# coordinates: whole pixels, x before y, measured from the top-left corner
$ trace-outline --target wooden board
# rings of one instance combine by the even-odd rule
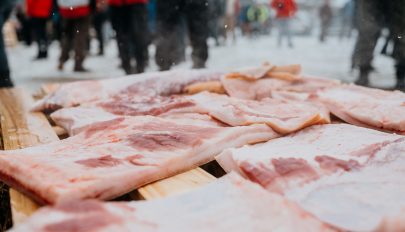
[[[15,88],[13,89],[0,89],[0,111],[1,121],[0,119],[2,137],[5,150],[18,149],[51,142],[59,140],[54,130],[48,121],[44,114],[36,112],[35,113],[28,111],[34,100],[23,89]],[[200,186],[204,185],[214,180],[216,178],[199,168],[150,184],[142,188],[138,189],[141,198],[148,200],[168,196],[182,192],[188,191]],[[38,209],[38,205],[22,194],[17,191],[10,189],[11,204],[14,223],[20,223]]]
[[[29,111],[30,106],[32,106],[33,102],[32,98],[23,89],[19,89],[0,89],[0,109],[1,121],[0,119],[2,137],[3,141],[3,146],[5,150],[18,149],[51,142],[59,140],[46,118],[42,113],[33,113]],[[10,188],[10,197],[12,212],[13,222],[18,223],[22,221],[34,212],[39,207],[33,201],[16,191]]]

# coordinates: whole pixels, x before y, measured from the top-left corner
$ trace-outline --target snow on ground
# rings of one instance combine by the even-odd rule
[[[354,45],[354,39],[341,41],[336,38],[331,38],[324,44],[320,44],[316,37],[294,37],[294,48],[278,47],[275,36],[264,36],[257,38],[251,38],[239,37],[235,44],[230,43],[221,47],[216,47],[210,40],[210,53],[207,68],[229,70],[246,66],[256,66],[266,61],[281,65],[298,63],[302,65],[304,74],[338,79],[348,82],[355,80],[357,72],[351,71],[350,65],[350,59]],[[27,47],[23,45],[8,49],[9,59],[12,71],[12,76],[17,85],[27,87],[34,92],[42,83],[57,82],[63,82],[86,79],[117,77],[125,74],[119,67],[119,60],[115,41],[111,41],[107,46],[104,56],[89,56],[85,62],[85,66],[92,72],[86,73],[73,73],[73,60],[67,61],[64,72],[59,72],[56,68],[58,63],[59,47],[58,43],[53,43],[50,47],[50,57],[46,60],[36,61],[32,60],[36,53],[36,46]],[[378,54],[374,61],[375,71],[371,77],[371,81],[374,86],[387,88],[394,85],[394,62],[389,58]],[[153,59],[154,47],[150,47],[151,60],[147,71],[154,71],[158,69]],[[191,68],[191,62],[188,54],[186,62],[173,68]],[[91,46],[96,48],[96,41]],[[187,53],[191,53],[191,49],[187,49]]]

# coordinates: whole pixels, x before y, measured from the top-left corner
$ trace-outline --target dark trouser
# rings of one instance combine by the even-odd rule
[[[143,72],[148,63],[149,56],[148,53],[148,38],[149,34],[148,27],[148,20],[146,4],[133,4],[121,7],[110,7],[111,20],[113,28],[116,33],[116,39],[118,44],[119,54],[122,62],[122,66],[127,74]],[[132,69],[131,60],[133,56],[136,61],[136,70]]]
[[[93,21],[93,25],[96,32],[97,39],[99,43],[99,54],[103,54],[104,50],[104,41],[103,26],[106,21],[108,16],[107,14],[108,13],[104,11],[102,12],[98,12],[94,14]]]
[[[10,78],[10,71],[7,57],[6,53],[5,48],[4,38],[2,30],[0,30],[0,87],[10,87],[14,86]],[[11,12],[12,8],[4,8],[0,6],[0,29],[2,29],[5,22],[8,18]]]
[[[367,0],[359,0],[356,2],[357,6],[357,26],[359,34],[352,59],[353,59],[353,66],[359,68],[361,73],[365,73],[365,77],[372,69],[372,62],[375,48],[383,28],[387,27],[393,35],[394,41],[394,48],[393,57],[396,61],[397,79],[404,82],[405,74],[405,41],[403,37],[405,30],[405,19],[402,17],[405,12],[402,0],[390,0],[392,1],[378,0],[373,1]]]
[[[47,57],[48,45],[48,41],[46,28],[47,18],[31,18],[31,23],[35,40],[37,42],[38,48],[38,58],[42,58]]]
[[[62,38],[62,50],[60,58],[60,64],[65,63],[69,58],[71,50],[75,50],[74,51],[75,68],[83,68],[83,62],[85,58],[87,51],[87,43],[89,30],[90,20],[90,16],[85,17],[77,18],[72,19],[64,18],[62,24],[63,35]]]
[[[192,53],[192,59],[194,67],[197,68],[204,67],[208,56],[208,48],[207,44],[208,32],[208,9],[206,0],[157,0],[157,39],[156,62],[159,66],[161,70],[168,70],[176,60],[176,53],[172,52],[177,50],[179,38],[177,33],[182,17],[185,17],[191,45],[193,50]]]

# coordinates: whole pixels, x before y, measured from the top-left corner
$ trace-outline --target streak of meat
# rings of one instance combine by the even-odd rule
[[[227,171],[235,170],[249,179],[262,185],[269,191],[279,193],[296,202],[309,212],[314,214],[322,220],[340,228],[357,231],[369,231],[377,228],[378,224],[384,216],[395,210],[405,207],[405,187],[405,171],[403,167],[405,163],[405,137],[399,135],[391,134],[345,124],[330,124],[328,125],[314,126],[282,138],[274,139],[266,143],[235,149],[226,150],[216,158],[222,167]]]
[[[405,95],[403,92],[395,91],[387,91],[362,87],[353,85],[344,85],[325,89],[316,93],[315,99],[321,102],[335,115],[341,119],[351,124],[371,128],[401,133],[405,133],[405,108],[404,104],[405,100]]]
[[[233,98],[223,95],[204,92],[195,95],[189,96],[155,97],[149,98],[138,98],[130,100],[114,100],[99,102],[90,105],[73,108],[67,108],[59,110],[51,115],[52,119],[59,125],[63,127],[72,134],[78,133],[81,129],[95,122],[114,118],[118,115],[128,115],[132,116],[141,115],[154,115],[164,117],[169,117],[173,114],[205,114],[210,116],[225,124],[232,126],[239,126],[257,124],[267,124],[274,130],[279,133],[284,134],[290,133],[314,124],[330,123],[329,113],[326,108],[318,104],[308,102],[272,99],[264,99],[260,101],[246,100]]]
[[[100,199],[112,199],[131,191],[143,185],[196,167],[214,159],[215,155],[228,148],[265,141],[280,136],[264,124],[235,127],[226,127],[211,121],[210,118],[190,117],[184,122],[178,118],[172,119],[166,119],[149,116],[118,117],[109,121],[94,123],[75,136],[54,143],[18,150],[0,152],[0,180],[25,193],[41,204],[51,204],[73,200],[93,198]]]
[[[171,71],[147,73],[134,75],[111,79],[102,80],[84,81],[62,84],[57,90],[36,103],[32,110],[37,111],[53,111],[60,108],[76,106],[86,103],[106,99],[119,96],[125,96],[140,97],[149,96],[168,95],[181,93],[184,87],[195,82],[201,82],[214,80],[218,80],[223,73],[222,72],[206,70],[175,70]]]
[[[259,186],[243,179],[235,174],[230,174],[195,191],[174,197],[159,200],[127,203],[103,203],[91,200],[57,205],[53,207],[44,207],[24,223],[13,228],[12,232],[25,231],[41,232],[72,231],[80,232],[125,231],[211,231],[216,232],[231,231],[238,232],[255,231],[259,232],[275,231],[285,232],[306,231],[310,232],[317,231],[335,231],[335,229],[321,222],[310,214],[304,211],[295,204],[278,195],[268,193]]]

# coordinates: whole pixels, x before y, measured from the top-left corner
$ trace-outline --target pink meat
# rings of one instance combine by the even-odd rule
[[[296,202],[306,210],[312,213],[322,220],[326,222],[349,231],[373,231],[379,228],[379,231],[396,231],[388,228],[404,229],[404,223],[399,223],[395,218],[405,206],[405,178],[405,171],[403,167],[405,166],[405,142],[392,143],[382,148],[374,154],[375,157],[362,167],[349,172],[337,173],[327,176],[298,188],[291,189],[285,193],[285,196],[292,201]],[[384,218],[386,221],[382,222]]]
[[[317,92],[316,99],[321,102],[335,115],[348,123],[360,126],[401,133],[405,133],[405,94],[398,91],[386,91],[374,89],[351,85],[343,85],[339,87],[330,88]]]
[[[62,109],[52,114],[51,117],[57,124],[62,126],[72,133],[74,133],[89,124],[102,120],[115,118],[114,114],[119,115],[158,115],[164,117],[174,114],[194,113],[207,114],[225,124],[233,126],[239,126],[265,123],[278,133],[285,134],[293,132],[311,125],[326,123],[330,122],[329,113],[325,107],[315,104],[307,102],[270,99],[264,99],[260,101],[247,100],[232,98],[227,96],[210,93],[201,93],[191,96],[161,97],[157,97],[128,100],[129,101],[117,100],[99,102],[76,108],[68,108]]]
[[[395,142],[405,140],[402,136],[389,134],[346,124],[330,124],[311,127],[285,137],[272,140],[264,144],[260,144],[236,149],[230,149],[224,152],[216,158],[219,163],[226,171],[230,171],[234,170],[272,191],[283,193],[289,189],[309,183],[318,179],[325,175],[329,175],[338,172],[340,173],[358,169],[367,163],[379,150],[388,145]]]
[[[92,200],[62,204],[51,207],[45,207],[41,209],[28,220],[12,229],[13,232],[24,231],[42,232],[71,231],[81,232],[88,231],[98,232],[107,231],[208,231],[231,231],[238,232],[255,231],[259,232],[276,231],[284,232],[303,231],[311,232],[316,231],[335,231],[335,229],[321,222],[310,214],[304,211],[295,204],[278,195],[268,193],[259,186],[243,179],[235,174],[230,174],[214,182],[195,191],[178,196],[159,200],[124,203],[104,203]]]
[[[297,93],[311,93],[315,91],[320,89],[329,88],[334,86],[339,85],[339,81],[318,78],[308,77],[304,77],[299,80],[295,81],[288,81],[277,79],[269,78],[265,78],[254,81],[240,79],[234,78],[222,78],[221,81],[226,91],[230,96],[243,99],[256,100],[260,100],[264,98],[275,97],[272,95],[281,96],[277,93],[282,92],[288,92],[292,93],[287,97],[290,97]],[[302,97],[296,95],[298,98]]]
[[[206,70],[172,70],[174,71],[146,73],[111,79],[90,81],[82,81],[64,84],[53,93],[40,100],[32,109],[36,111],[52,111],[60,108],[76,106],[85,103],[107,99],[114,97],[125,96],[142,97],[146,96],[169,95],[181,92],[185,86],[197,82],[201,82],[214,80],[218,80],[223,73],[221,72]]]
[[[331,124],[308,128],[290,136],[272,140],[266,143],[235,149],[229,149],[216,158],[227,171],[236,170],[249,179],[265,187],[268,191],[281,193],[288,199],[293,201],[325,222],[345,230],[354,231],[371,231],[377,228],[382,218],[405,207],[405,201],[403,197],[405,193],[405,172],[403,168],[405,164],[405,137],[381,132],[345,124]]]
[[[0,180],[5,182],[30,196],[38,202],[44,204],[51,204],[78,199],[94,198],[99,199],[111,199],[124,194],[143,185],[196,167],[209,161],[226,148],[235,147],[269,140],[279,135],[264,124],[258,125],[234,127],[225,127],[219,126],[214,123],[200,123],[205,119],[199,118],[193,123],[191,118],[183,122],[177,119],[166,119],[149,116],[142,117],[119,117],[109,121],[92,124],[77,135],[61,141],[45,145],[18,150],[0,152]]]

